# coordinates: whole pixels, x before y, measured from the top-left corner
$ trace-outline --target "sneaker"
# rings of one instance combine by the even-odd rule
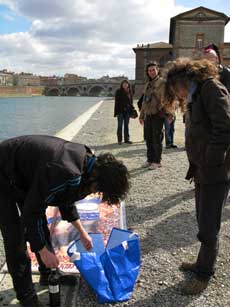
[[[197,271],[196,267],[196,263],[182,262],[182,263],[179,268],[180,271],[189,272],[191,272],[196,273]]]
[[[132,144],[132,142],[131,141],[127,141],[124,143],[128,144]]]
[[[26,300],[26,301],[19,302],[21,303],[19,304],[23,307],[45,307],[45,305],[44,305],[39,301],[37,296],[35,296],[31,298]]]
[[[171,148],[178,148],[178,146],[174,144],[173,145],[172,143]]]
[[[204,291],[207,287],[209,282],[209,280],[200,280],[196,278],[191,278],[193,279],[187,280],[185,284],[181,290],[182,294],[185,295],[195,295],[199,294]]]
[[[151,162],[146,161],[140,166],[143,168],[148,168],[151,164]]]
[[[149,167],[147,168],[150,170],[154,170],[159,168],[160,167],[159,164],[155,163],[151,163]]]

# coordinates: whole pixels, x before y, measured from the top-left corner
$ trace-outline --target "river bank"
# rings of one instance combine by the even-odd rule
[[[38,86],[0,86],[0,98],[13,97],[23,97],[38,96],[42,96],[44,93],[44,87]]]
[[[126,163],[131,175],[131,189],[126,202],[127,225],[140,236],[142,259],[142,265],[140,273],[132,298],[128,302],[112,305],[103,306],[162,307],[195,307],[200,306],[205,307],[230,306],[230,286],[229,282],[230,274],[229,264],[230,236],[230,211],[228,206],[224,209],[220,243],[220,251],[218,259],[216,276],[208,287],[201,295],[182,297],[180,290],[186,276],[178,270],[181,261],[191,259],[196,256],[199,245],[196,238],[197,231],[194,208],[194,196],[193,185],[188,183],[184,178],[188,165],[184,145],[184,127],[180,113],[178,115],[176,125],[175,143],[180,147],[176,149],[163,149],[162,168],[152,171],[141,168],[141,164],[145,161],[146,149],[143,139],[142,127],[138,123],[138,119],[130,121],[130,134],[133,144],[127,144],[117,145],[116,134],[117,121],[113,116],[113,101],[105,101],[73,139],[74,141],[87,144],[98,154],[104,152],[110,152]],[[82,307],[89,306],[95,307],[99,306],[93,296],[87,291],[79,290],[77,286],[73,287],[65,286],[62,290],[62,307],[78,306]],[[2,306],[18,306],[16,302],[9,277],[5,275],[0,284],[0,290],[3,297]],[[37,287],[41,301],[47,304],[48,300],[48,294],[46,289]],[[37,286],[38,276],[33,276]],[[3,255],[1,250],[1,260]]]

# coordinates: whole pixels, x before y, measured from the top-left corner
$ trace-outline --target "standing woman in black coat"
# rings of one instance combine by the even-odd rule
[[[117,134],[118,144],[121,145],[122,143],[122,133],[123,123],[124,125],[124,139],[125,143],[129,144],[133,143],[130,140],[129,131],[129,127],[130,111],[132,110],[133,102],[131,90],[129,82],[127,80],[123,80],[121,83],[120,88],[116,91],[115,98],[114,117],[117,117],[118,126],[117,129]]]
[[[179,59],[172,63],[167,75],[166,84],[166,93],[172,102],[179,98],[186,109],[185,118],[185,141],[188,160],[190,165],[186,177],[189,180],[193,179],[195,184],[195,206],[198,229],[197,237],[200,242],[200,248],[197,257],[194,262],[183,262],[179,268],[184,271],[189,271],[193,273],[193,277],[187,280],[181,291],[186,295],[195,295],[203,291],[208,285],[215,272],[215,267],[219,246],[219,236],[221,225],[222,210],[225,205],[230,186],[230,96],[227,89],[222,83],[218,81],[218,67],[214,65],[208,60],[192,61],[188,59]]]

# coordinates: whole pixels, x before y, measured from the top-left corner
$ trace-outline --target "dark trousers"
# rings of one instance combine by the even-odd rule
[[[195,184],[195,194],[196,212],[198,227],[198,234],[197,236],[201,244],[196,264],[197,268],[197,276],[202,279],[209,279],[214,273],[216,260],[218,252],[219,238],[219,234],[221,223],[222,208],[225,205],[230,185],[229,182],[222,182],[224,183],[202,185],[198,184]]]
[[[147,161],[151,163],[160,163],[161,159],[162,151],[163,131],[163,125],[164,119],[160,117],[157,115],[147,115],[144,121],[144,133],[146,142],[147,150]]]
[[[166,146],[172,145],[174,144],[174,140],[175,124],[175,120],[173,120],[170,124],[167,118],[164,120],[165,132],[165,142]]]
[[[129,121],[130,117],[128,112],[124,112],[117,115],[118,126],[117,129],[117,136],[118,142],[122,142],[122,133],[123,123],[124,125],[124,141],[127,142],[129,141]]]
[[[0,228],[2,235],[4,244],[6,259],[8,270],[11,276],[13,281],[13,285],[16,292],[16,296],[19,301],[23,301],[28,299],[32,297],[36,294],[34,288],[32,280],[31,266],[31,262],[27,252],[26,241],[26,233],[21,221],[20,212],[17,208],[21,209],[22,203],[18,202],[18,206],[16,205],[16,201],[12,195],[5,195],[2,193],[0,193]],[[36,254],[39,265],[39,269],[41,273],[45,273],[49,270],[42,262],[39,254]],[[46,223],[46,219],[44,215],[44,231],[48,245],[51,245],[50,238],[49,230]]]

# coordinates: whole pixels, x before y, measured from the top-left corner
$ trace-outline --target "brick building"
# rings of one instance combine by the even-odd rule
[[[62,84],[64,85],[75,84],[82,81],[86,81],[88,79],[85,77],[79,76],[76,74],[74,74],[66,73],[62,79]]]
[[[225,25],[229,22],[230,18],[223,13],[211,10],[202,6],[180,14],[171,18],[170,23],[169,43],[158,42],[156,43],[138,46],[133,49],[136,54],[135,91],[136,96],[139,97],[143,90],[143,86],[145,82],[145,65],[152,60],[156,60],[161,68],[167,61],[179,57],[183,57],[200,58],[203,47],[207,45],[211,42],[215,43],[219,47],[222,61],[223,64],[230,65],[230,43],[224,42],[224,37]]]
[[[60,79],[56,76],[40,76],[40,85],[45,87],[48,86],[52,86],[56,87],[58,84],[58,80]]]

